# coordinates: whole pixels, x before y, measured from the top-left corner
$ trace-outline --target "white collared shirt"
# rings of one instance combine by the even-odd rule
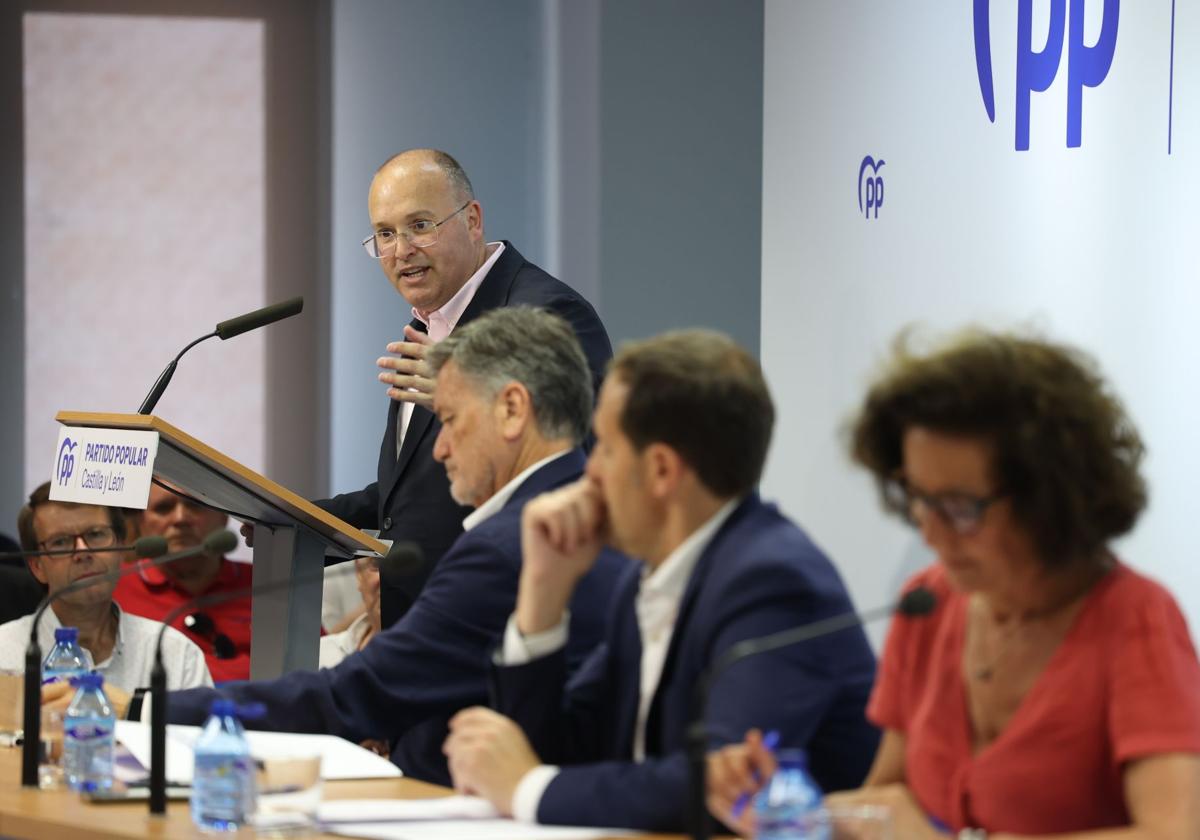
[[[565,449],[536,462],[521,472],[507,483],[464,519],[463,524],[464,531],[470,531],[501,510],[529,476],[551,462],[562,457],[573,450]]]
[[[415,307],[411,309],[413,317],[425,324],[429,335],[437,342],[449,335],[454,329],[488,273],[505,249],[504,242],[489,242],[486,247],[494,249],[485,261],[449,301],[426,317],[417,311]],[[411,420],[414,404],[409,402],[403,402],[400,407],[396,443],[396,456],[399,457],[404,438]]]
[[[357,618],[345,629],[339,632],[323,636],[319,639],[319,654],[318,669],[333,668],[350,655],[358,651],[363,639],[370,630],[370,616],[364,613]]]
[[[96,672],[104,676],[106,685],[114,685],[130,694],[138,687],[149,686],[154,659],[154,648],[162,623],[124,612],[114,601],[112,607],[117,617],[117,631],[112,653],[102,662],[95,664],[90,651],[84,649]],[[163,636],[163,661],[166,666],[168,691],[213,685],[203,653],[199,647],[181,632],[168,626]],[[34,615],[28,615],[0,625],[0,667],[8,669],[22,668]],[[62,626],[52,607],[44,612],[38,626],[38,641],[45,657],[54,646],[54,631]]]
[[[641,763],[646,757],[646,726],[650,708],[658,687],[685,590],[697,563],[715,534],[733,512],[740,500],[735,499],[728,502],[691,534],[656,569],[644,568],[635,603],[642,648],[640,667],[639,700],[633,747],[634,760]],[[519,665],[552,653],[566,645],[569,615],[556,626],[540,633],[522,636],[517,629],[514,612],[506,627],[502,651],[502,664]],[[538,806],[546,788],[559,772],[558,767],[543,765],[530,770],[520,781],[514,792],[512,809],[515,819],[536,823]]]

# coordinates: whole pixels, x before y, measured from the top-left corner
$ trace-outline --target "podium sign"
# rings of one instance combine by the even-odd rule
[[[134,430],[110,428],[62,427],[59,433],[49,498],[56,501],[140,509],[146,509],[159,443],[159,432],[151,430]]]
[[[53,487],[59,486],[58,474],[64,474],[65,487],[81,484],[83,469],[110,473],[106,489],[115,474],[124,477],[126,491],[130,489],[131,469],[145,470],[146,477],[139,500],[127,499],[118,503],[145,509],[151,471],[199,502],[254,525],[253,584],[265,589],[253,597],[251,679],[267,679],[296,669],[317,669],[322,595],[321,573],[327,555],[349,560],[359,551],[382,557],[388,546],[318,507],[292,491],[259,474],[168,423],[151,415],[129,415],[62,411],[55,418],[66,427],[60,432],[60,450]],[[68,497],[108,505],[117,504],[110,489],[95,497]],[[283,584],[266,591],[268,584]]]

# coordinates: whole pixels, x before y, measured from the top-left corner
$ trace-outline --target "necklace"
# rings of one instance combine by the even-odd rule
[[[971,678],[979,682],[986,683],[992,680],[996,672],[996,667],[1011,650],[1015,641],[1025,636],[1031,626],[1063,615],[1065,611],[1078,604],[1096,582],[1113,566],[1110,561],[1097,564],[1095,568],[1086,570],[1079,585],[1068,587],[1063,597],[1037,611],[1013,617],[1013,627],[1006,632],[993,653],[982,664],[971,666],[968,671]]]
[[[990,681],[995,673],[995,667],[1009,650],[1013,642],[1022,632],[1026,626],[1026,622],[1018,621],[1014,628],[1007,633],[998,648],[988,661],[973,668],[970,673],[973,679],[985,683]]]

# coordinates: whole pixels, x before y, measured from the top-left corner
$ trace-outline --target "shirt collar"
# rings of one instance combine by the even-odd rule
[[[647,566],[643,568],[639,596],[671,599],[677,601],[682,599],[684,590],[692,572],[709,543],[740,502],[738,497],[725,504],[669,554],[662,564],[652,570]]]
[[[201,595],[218,588],[224,588],[241,581],[241,573],[238,567],[242,565],[250,565],[222,556],[218,574],[204,592],[194,596],[162,571],[162,567],[153,565],[153,559],[143,559],[135,561],[139,568],[137,575],[144,584],[153,591],[160,591],[169,588],[185,595],[189,598]]]
[[[489,242],[486,247],[494,249],[485,261],[452,298],[441,307],[430,314],[428,319],[420,314],[416,308],[412,308],[412,316],[428,327],[430,322],[436,318],[444,320],[447,325],[447,334],[455,328],[463,313],[473,298],[478,288],[505,248],[504,242]]]
[[[574,450],[568,448],[545,458],[535,463],[520,473],[508,482],[481,505],[464,519],[463,524],[464,531],[469,531],[494,515],[506,505],[513,495],[530,475],[551,462],[569,453]]]

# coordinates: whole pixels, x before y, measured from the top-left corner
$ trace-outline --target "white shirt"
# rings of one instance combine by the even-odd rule
[[[104,676],[106,685],[114,685],[129,693],[140,687],[148,687],[154,660],[154,648],[162,623],[123,612],[114,601],[112,607],[118,617],[117,634],[112,653],[105,661],[94,665],[94,670]],[[172,690],[213,685],[203,653],[199,647],[178,630],[168,626],[163,636],[163,660],[167,675],[167,689]],[[0,625],[0,668],[19,669],[23,666],[34,615],[28,615]],[[38,640],[44,658],[54,646],[54,631],[62,626],[52,607],[44,612],[38,628]],[[88,659],[92,660],[91,652],[85,649]]]
[[[494,250],[480,267],[448,302],[433,312],[427,318],[412,307],[412,316],[426,325],[429,337],[436,343],[448,336],[456,326],[462,315],[473,298],[482,282],[505,248],[503,241],[487,243],[488,248],[495,246]],[[404,438],[411,420],[414,404],[409,402],[403,402],[400,407],[396,443],[396,456],[399,457]]]
[[[520,473],[508,482],[464,519],[463,524],[464,531],[469,531],[476,527],[502,509],[528,477],[549,463],[565,455],[572,450],[566,449],[545,458],[535,463]]]
[[[343,563],[325,567],[322,594],[321,625],[327,629],[338,624],[349,614],[361,606],[362,599],[357,587],[356,576],[343,568]]]
[[[639,700],[633,748],[635,762],[645,760],[645,731],[650,707],[658,687],[686,586],[699,559],[713,537],[741,500],[735,499],[728,502],[691,534],[656,569],[644,568],[635,603],[642,648],[640,667]],[[556,626],[540,633],[524,636],[517,630],[514,612],[506,627],[500,664],[519,665],[552,653],[565,646],[567,640],[569,615]],[[546,788],[559,772],[559,767],[542,765],[527,772],[515,788],[512,805],[514,818],[528,822],[536,822],[540,800]]]
[[[343,631],[321,637],[320,640],[318,669],[332,668],[350,655],[358,651],[363,638],[370,628],[367,614],[363,614],[356,619]]]

